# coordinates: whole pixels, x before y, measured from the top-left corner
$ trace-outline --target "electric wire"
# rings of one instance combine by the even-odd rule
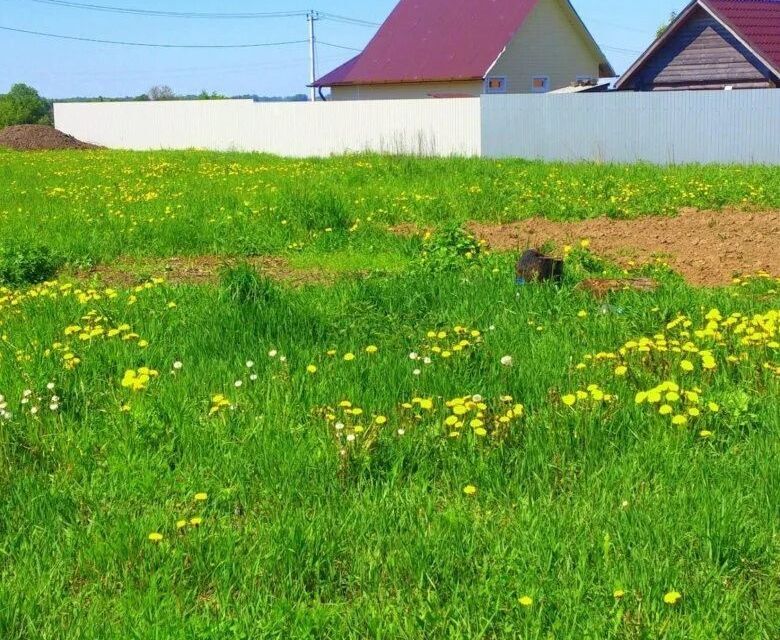
[[[3,26],[0,26],[0,30],[44,37],[76,41],[104,44],[139,47],[178,49],[243,49],[282,46],[308,43],[308,40],[304,40],[258,43],[236,44],[184,44],[150,43],[126,41],[121,41],[56,34]]]

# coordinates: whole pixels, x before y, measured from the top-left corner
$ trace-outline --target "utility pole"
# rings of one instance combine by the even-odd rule
[[[307,19],[309,27],[310,68],[310,84],[312,85],[316,80],[316,40],[314,23],[319,19],[319,14],[314,10],[310,10],[307,14]],[[310,88],[310,102],[316,102],[316,88],[312,86]]]

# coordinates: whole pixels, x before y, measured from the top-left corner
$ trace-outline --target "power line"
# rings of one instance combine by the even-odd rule
[[[322,41],[323,40],[317,40],[317,44],[326,46],[334,48],[352,51],[361,52],[364,50],[362,49],[340,45]]]
[[[126,46],[157,48],[182,49],[242,49],[268,47],[302,44],[307,42],[307,40],[288,41],[278,42],[225,45],[198,45],[154,43],[149,43],[108,40],[48,33],[9,27],[4,26],[0,26],[0,30],[38,36],[75,41]]]
[[[254,19],[300,17],[306,15],[305,11],[263,12],[257,13],[216,13],[182,12],[163,11],[144,9],[137,9],[106,5],[77,2],[66,0],[29,0],[34,3],[86,10],[123,14],[170,18],[205,19]]]
[[[381,26],[382,24],[364,20],[324,12],[320,12],[319,15],[327,19],[338,22],[360,26],[370,27],[373,28]]]

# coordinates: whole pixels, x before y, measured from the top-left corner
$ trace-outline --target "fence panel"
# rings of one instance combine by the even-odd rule
[[[603,94],[484,96],[482,100],[482,152],[485,157],[519,157],[552,161],[595,161],[629,163],[641,161],[659,164],[704,163],[780,164],[780,90],[766,90],[647,93],[617,92]]]
[[[294,157],[321,156],[365,151],[436,156],[479,156],[481,139],[479,98],[451,100],[417,100],[309,103],[255,103],[250,100],[148,102],[130,103],[61,103],[55,105],[55,123],[57,128],[84,141],[114,148],[139,150],[200,148],[225,151],[232,150],[265,152]]]

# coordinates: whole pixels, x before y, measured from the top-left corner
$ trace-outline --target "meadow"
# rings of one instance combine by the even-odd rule
[[[780,169],[756,167],[563,166],[515,161],[432,160],[362,156],[300,162],[250,154],[97,152],[0,155],[0,573],[0,638],[53,638],[749,638],[775,640],[780,634],[780,280],[767,274],[743,274],[723,288],[693,288],[662,262],[620,268],[591,253],[587,239],[565,248],[566,274],[562,283],[517,286],[513,255],[491,252],[461,228],[469,221],[507,222],[539,215],[557,220],[673,214],[681,208],[780,209]],[[225,258],[214,282],[199,284],[167,277],[156,259],[182,256]],[[598,299],[578,285],[588,277],[652,276],[660,284],[654,292],[620,290]],[[325,274],[291,283],[269,277],[249,264],[259,255],[279,258],[290,272]],[[126,277],[107,281],[102,266],[121,260]],[[400,224],[420,233],[392,232]]]

